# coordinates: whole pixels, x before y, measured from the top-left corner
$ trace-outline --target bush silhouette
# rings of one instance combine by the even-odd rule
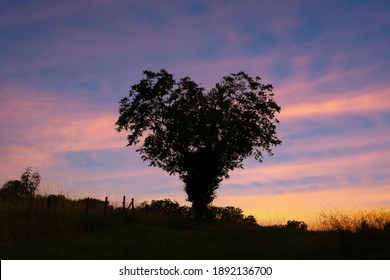
[[[150,203],[146,201],[137,206],[136,210],[140,213],[151,214],[163,215],[168,216],[180,216],[184,218],[192,218],[194,214],[193,209],[187,206],[181,206],[178,202],[167,199],[161,200],[152,200]],[[221,207],[210,206],[206,209],[205,216],[205,221],[211,222],[213,221],[226,223],[239,224],[257,224],[257,222],[253,215],[245,216],[243,213],[242,209],[231,206]]]
[[[137,206],[136,209],[138,212],[142,212],[148,214],[170,215],[180,215],[184,217],[185,217],[190,215],[190,211],[189,207],[185,206],[180,206],[178,202],[170,200],[171,199],[164,199],[162,200],[152,200],[150,204],[146,201]]]
[[[286,228],[291,230],[306,231],[308,226],[305,222],[301,221],[289,220],[287,223]]]
[[[21,176],[21,180],[13,180],[6,182],[0,190],[0,197],[4,199],[13,199],[18,198],[31,197],[35,196],[35,193],[40,183],[41,177],[37,172],[33,173],[31,167],[27,167],[25,172]]]

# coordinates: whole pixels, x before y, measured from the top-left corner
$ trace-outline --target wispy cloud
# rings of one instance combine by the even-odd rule
[[[2,128],[1,140],[2,168],[2,180],[16,174],[15,171],[30,165],[41,167],[48,167],[55,164],[53,154],[73,151],[109,149],[116,148],[123,146],[123,141],[114,129],[116,114],[113,112],[102,110],[97,106],[91,105],[89,101],[81,98],[77,100],[60,97],[44,92],[36,92],[30,89],[16,86],[11,86],[0,89],[1,97],[0,113],[1,117],[0,124]]]
[[[378,89],[368,88],[362,90],[344,93],[345,92],[338,92],[340,97],[336,98],[327,98],[326,95],[322,97],[326,100],[321,101],[317,100],[310,103],[306,101],[301,102],[300,104],[294,105],[283,110],[283,118],[289,119],[294,118],[313,118],[320,115],[326,115],[330,116],[348,114],[362,114],[371,113],[378,114],[378,112],[384,112],[389,111],[390,105],[390,101],[387,97],[390,91],[390,88],[380,88]]]

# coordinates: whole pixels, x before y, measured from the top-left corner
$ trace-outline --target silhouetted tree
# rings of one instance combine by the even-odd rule
[[[208,205],[216,196],[215,192],[223,178],[228,178],[229,171],[238,167],[242,168],[242,161],[249,156],[254,156],[257,161],[262,162],[264,152],[272,155],[271,147],[281,144],[276,133],[276,125],[278,121],[275,115],[281,108],[274,102],[271,84],[262,84],[259,77],[253,78],[244,72],[226,76],[208,92],[188,77],[175,81],[172,75],[163,69],[159,72],[144,71],[145,77],[138,83],[132,86],[128,96],[120,100],[119,117],[116,123],[116,128],[118,132],[125,130],[129,132],[128,138],[128,146],[137,144],[143,139],[143,145],[136,150],[141,154],[142,159],[150,162],[150,166],[157,166],[172,175],[177,174],[184,183],[188,199],[192,204],[195,217],[201,220]]]
[[[37,172],[33,173],[31,167],[27,167],[25,172],[21,176],[21,180],[13,180],[6,182],[0,190],[1,197],[8,198],[12,198],[31,197],[35,195],[36,190],[40,183],[41,177]]]
[[[25,172],[21,175],[21,183],[24,190],[25,188],[26,195],[29,196],[34,196],[38,186],[39,186],[41,180],[41,176],[36,172],[33,173],[31,167],[27,167]]]
[[[20,180],[11,180],[7,182],[6,182],[0,190],[0,196],[3,198],[15,198],[22,197],[26,194],[25,193],[22,187],[21,182]]]

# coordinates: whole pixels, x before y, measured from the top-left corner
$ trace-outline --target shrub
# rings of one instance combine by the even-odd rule
[[[152,200],[150,203],[146,201],[141,203],[135,208],[138,213],[152,214],[176,216],[180,216],[184,218],[193,218],[193,209],[187,206],[180,206],[178,202],[167,199],[162,200]],[[257,224],[255,217],[251,215],[244,217],[242,209],[231,206],[221,207],[209,206],[205,214],[205,221],[209,222],[214,221],[226,223],[243,224]]]
[[[169,199],[165,199],[163,200],[152,200],[150,204],[146,201],[141,203],[141,204],[136,207],[137,212],[142,212],[148,214],[170,215],[174,215],[189,216],[190,210],[190,208],[186,206],[180,206],[178,202],[174,201],[172,201]]]
[[[0,190],[0,197],[4,199],[11,199],[27,197],[31,197],[35,196],[35,193],[40,183],[41,177],[37,172],[32,173],[31,167],[27,167],[25,172],[21,176],[21,180],[13,180],[6,182]]]
[[[306,231],[308,226],[305,222],[301,221],[289,220],[286,225],[286,228],[291,230]]]

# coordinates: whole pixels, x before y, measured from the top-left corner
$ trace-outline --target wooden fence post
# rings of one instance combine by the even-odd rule
[[[134,198],[133,199],[132,197],[131,202],[128,207],[127,209],[129,210],[131,206],[133,217],[135,213]]]
[[[108,197],[105,197],[105,206],[104,211],[104,215],[105,217],[107,213],[108,203]]]
[[[125,208],[125,202],[126,196],[123,196],[123,201],[122,208],[122,212],[124,212]]]

